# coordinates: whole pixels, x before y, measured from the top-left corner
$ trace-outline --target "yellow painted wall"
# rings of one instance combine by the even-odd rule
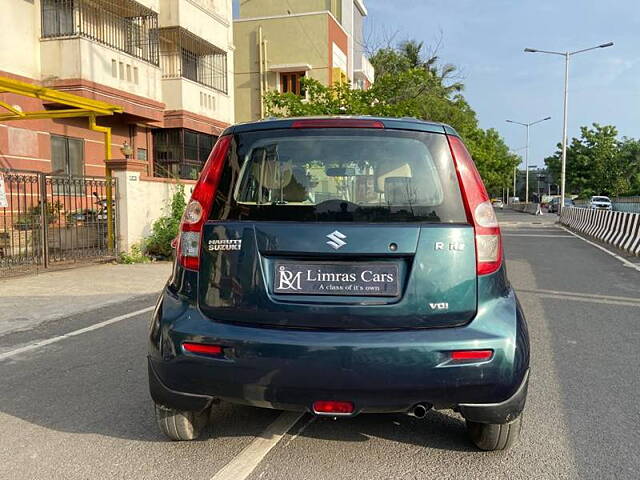
[[[248,18],[294,14],[323,11],[330,11],[340,22],[341,18],[341,0],[240,0],[240,18]]]
[[[260,89],[258,35],[258,27],[262,26],[264,38],[267,42],[267,56],[268,66],[287,64],[309,64],[313,68],[306,75],[325,84],[330,82],[329,61],[328,14],[323,14],[234,22],[235,66],[235,118],[237,122],[256,120],[260,118]],[[278,75],[275,71],[268,74],[269,89],[276,89]]]
[[[40,4],[32,1],[22,0],[0,1],[2,8],[0,12],[0,71],[4,71],[34,79],[40,79]]]

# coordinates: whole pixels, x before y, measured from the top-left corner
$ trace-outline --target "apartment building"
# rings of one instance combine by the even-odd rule
[[[230,0],[12,0],[4,6],[0,21],[0,75],[120,106],[124,113],[99,118],[100,123],[113,128],[112,155],[125,161],[145,179],[176,177],[195,180],[217,136],[223,129],[234,121],[232,9]],[[105,175],[103,135],[89,129],[86,118],[5,121],[0,124],[0,168],[16,170],[23,169],[79,176]],[[56,105],[0,92],[0,100],[24,111],[55,109]]]
[[[313,78],[326,85],[349,80],[354,88],[368,88],[374,80],[374,70],[364,53],[363,25],[367,12],[363,0],[240,0],[239,17],[234,20],[235,68],[235,117],[238,122],[260,119],[265,115],[263,99],[264,93],[271,90],[306,95],[300,81],[304,77]]]

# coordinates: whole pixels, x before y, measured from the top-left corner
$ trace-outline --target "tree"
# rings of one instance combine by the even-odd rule
[[[308,78],[302,80],[307,94],[305,99],[292,93],[268,92],[265,96],[267,115],[275,116],[345,115],[368,115],[388,117],[409,117],[446,123],[456,129],[466,143],[474,159],[490,193],[496,194],[509,185],[513,169],[519,162],[518,158],[510,153],[508,148],[496,130],[491,129],[486,131],[479,128],[476,115],[462,94],[464,85],[458,80],[455,66],[448,64],[440,65],[438,57],[434,52],[423,56],[423,42],[407,41],[399,44],[397,48],[388,47],[377,50],[370,60],[376,71],[376,80],[369,90],[354,90],[347,82],[325,86],[316,80]]]
[[[640,144],[635,140],[626,138],[621,140],[617,138],[618,133],[616,127],[609,125],[602,126],[594,122],[591,128],[585,126],[581,127],[581,138],[573,138],[567,148],[566,173],[566,191],[585,197],[596,195],[621,196],[640,192]],[[555,178],[560,178],[561,168],[561,144],[558,144],[558,152],[544,160]]]

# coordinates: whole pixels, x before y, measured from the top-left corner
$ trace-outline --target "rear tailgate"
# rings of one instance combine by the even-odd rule
[[[474,228],[469,226],[449,145],[445,134],[376,128],[313,128],[303,129],[293,128],[236,133],[229,158],[221,177],[213,207],[202,234],[198,299],[201,310],[214,321],[315,329],[399,329],[456,326],[469,322],[477,312]]]
[[[476,265],[473,244],[473,228],[467,225],[423,226],[317,225],[273,224],[236,222],[221,224],[210,223],[205,226],[199,298],[202,311],[211,318],[218,321],[304,328],[353,329],[396,329],[455,326],[467,323],[474,317],[476,310]],[[337,254],[327,243],[327,236],[337,230],[343,234],[345,244]],[[231,244],[240,246],[240,250],[226,249]],[[283,277],[282,267],[291,272]],[[388,249],[391,244],[397,244],[395,251]],[[388,278],[396,272],[397,278]]]

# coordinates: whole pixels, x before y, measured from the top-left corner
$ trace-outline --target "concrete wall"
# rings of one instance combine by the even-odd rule
[[[232,43],[232,33],[230,28],[232,20],[230,0],[160,0],[159,24],[161,27],[182,26],[193,34],[222,49],[227,51]]]
[[[154,11],[157,12],[159,11],[159,6],[160,0],[136,0],[137,2]]]
[[[160,68],[122,52],[84,38],[46,39],[40,42],[42,80],[45,82],[56,79],[83,79],[157,101],[162,101],[162,94],[160,82],[161,78]]]
[[[117,178],[118,186],[117,200],[118,204],[118,227],[119,251],[130,251],[131,245],[139,243],[150,235],[153,222],[159,217],[168,213],[170,202],[176,190],[176,184],[158,179],[144,179],[139,172],[131,171],[118,171],[113,174]],[[194,182],[185,183],[185,198],[188,202]]]
[[[40,78],[40,0],[13,0],[9,1],[3,0],[2,4],[3,8],[0,14],[0,71],[8,71],[21,76],[32,78]]]
[[[240,3],[240,9],[239,14],[240,18],[249,18],[270,16],[296,14],[312,12],[327,11],[331,11],[337,18],[341,18],[341,0],[290,0],[286,1],[282,0],[242,0]]]
[[[184,110],[208,117],[230,124],[234,123],[233,86],[233,82],[229,86],[229,94],[225,94],[216,90],[190,80],[182,78],[176,79],[165,79],[162,81],[163,97],[167,110]],[[233,81],[233,75],[231,71],[229,74],[229,80]]]
[[[262,25],[264,39],[267,43],[267,66],[287,64],[309,64],[311,68],[307,75],[325,84],[330,83],[330,50],[328,21],[329,15],[325,13],[318,14],[281,17],[257,20],[238,20],[234,22],[235,65],[236,99],[235,117],[237,122],[260,119],[260,91],[258,29]],[[268,77],[269,89],[279,89],[279,75],[275,72],[269,72]]]

